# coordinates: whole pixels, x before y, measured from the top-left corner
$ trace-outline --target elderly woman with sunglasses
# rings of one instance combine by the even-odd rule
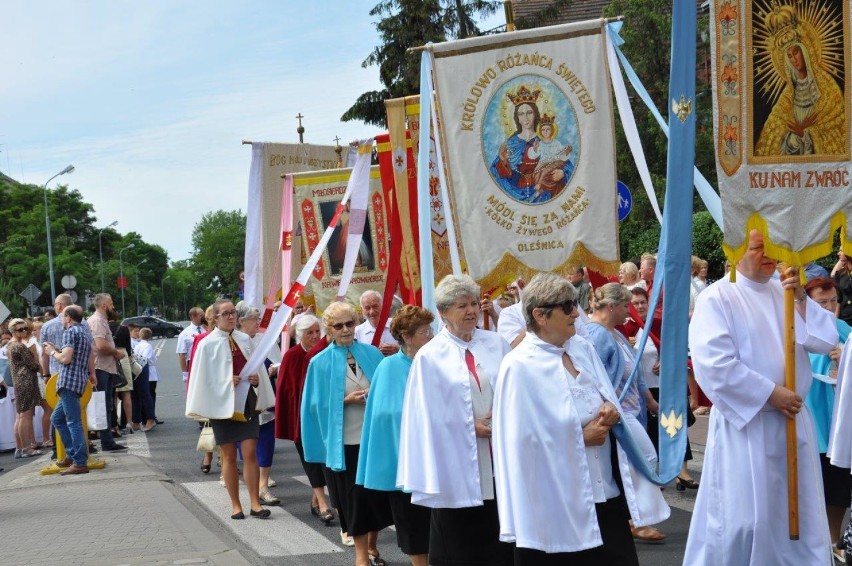
[[[385,494],[355,484],[367,395],[377,366],[385,358],[377,348],[354,341],[357,314],[352,306],[342,302],[334,302],[325,309],[322,320],[331,344],[310,360],[304,387],[301,406],[301,438],[306,462],[324,463],[329,470],[329,489],[337,503],[341,528],[354,539],[356,566],[384,564],[376,548],[377,532],[393,523]]]
[[[472,277],[448,275],[435,288],[436,306],[446,326],[427,344],[422,347],[413,361],[403,405],[397,485],[411,494],[411,503],[432,508],[428,563],[434,565],[500,566],[513,564],[512,546],[500,542],[491,453],[491,409],[493,394],[492,384],[503,358],[511,349],[498,333],[477,329],[480,289]]]
[[[575,290],[567,280],[553,274],[537,274],[524,289],[524,314],[528,330],[524,339],[503,361],[494,386],[493,439],[501,540],[515,543],[515,565],[558,565],[639,564],[628,521],[631,515],[636,524],[654,523],[667,518],[670,512],[657,487],[638,473],[610,430],[618,426],[621,433],[627,419],[606,372],[590,341],[576,335],[575,321],[579,315]]]
[[[30,335],[30,323],[24,319],[16,318],[9,322],[9,328],[12,333],[12,338],[7,345],[7,352],[15,393],[15,406],[16,412],[15,429],[16,445],[15,458],[25,458],[42,455],[41,451],[35,448],[35,440],[33,422],[35,407],[40,404],[41,398],[38,382],[40,369],[35,345],[27,345]]]

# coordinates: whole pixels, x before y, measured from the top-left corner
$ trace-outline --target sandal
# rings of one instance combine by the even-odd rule
[[[699,488],[699,483],[694,480],[690,478],[688,479],[677,476],[676,479],[676,491],[684,491],[688,488],[689,489],[694,490]]]
[[[268,489],[259,493],[259,500],[261,504],[266,506],[275,505],[280,505],[280,499],[270,493]]]
[[[368,549],[368,553],[369,561],[371,566],[386,566],[386,562],[381,557],[377,549]]]
[[[655,528],[650,526],[644,526],[642,527],[635,527],[631,528],[631,532],[634,539],[648,543],[658,543],[665,539],[666,535]]]
[[[318,516],[321,521],[327,525],[334,520],[334,515],[330,508],[320,512]]]
[[[208,474],[210,472],[211,468],[211,463],[209,462],[205,464],[204,461],[206,457],[207,456],[203,457],[202,462],[200,467],[202,471],[204,474]]]

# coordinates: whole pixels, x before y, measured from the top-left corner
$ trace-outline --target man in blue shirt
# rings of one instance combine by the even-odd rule
[[[61,347],[57,349],[53,344],[45,343],[46,354],[61,364],[56,388],[59,400],[50,419],[66,450],[66,459],[57,462],[57,466],[66,469],[59,475],[72,475],[88,473],[87,460],[88,455],[87,444],[81,418],[81,398],[87,382],[91,379],[90,366],[90,358],[92,351],[92,342],[89,334],[82,326],[82,310],[76,304],[65,308],[62,314],[64,330]]]

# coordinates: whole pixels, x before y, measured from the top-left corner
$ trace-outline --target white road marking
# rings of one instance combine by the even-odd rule
[[[203,505],[240,539],[259,555],[265,557],[290,556],[346,552],[343,548],[333,543],[284,509],[278,506],[268,507],[273,515],[267,520],[258,520],[250,517],[248,504],[244,505],[245,520],[230,520],[230,502],[226,491],[214,478],[211,481],[183,483],[182,485],[197,501]],[[240,483],[240,498],[245,503],[249,502],[246,487]]]

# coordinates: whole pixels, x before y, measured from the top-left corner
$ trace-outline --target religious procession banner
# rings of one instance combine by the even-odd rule
[[[401,265],[403,287],[417,292],[420,288],[420,276],[418,246],[418,227],[419,217],[417,205],[417,156],[419,148],[420,116],[419,95],[385,101],[389,132],[387,136],[378,136],[376,140],[383,187],[392,189],[395,207],[398,212],[402,242]],[[430,170],[429,175],[430,197],[430,209],[421,217],[430,223],[435,280],[438,281],[453,272],[448,239],[447,212],[440,194],[436,154],[434,144],[430,148]]]
[[[799,266],[831,253],[833,235],[840,226],[848,233],[847,213],[852,203],[850,167],[850,42],[850,5],[848,0],[714,0],[711,5],[714,105],[717,168],[724,218],[724,251],[733,264],[745,254],[750,229],[762,231],[768,256]]]
[[[322,312],[331,302],[335,301],[344,269],[350,220],[350,202],[339,213],[337,207],[346,191],[352,168],[293,174],[296,213],[302,227],[302,245],[308,254],[313,254],[326,228],[335,220],[336,227],[321,258],[316,265],[305,289],[312,288],[318,312]],[[361,293],[370,289],[383,293],[389,262],[389,240],[387,211],[382,192],[378,166],[372,166],[370,172],[370,181],[366,220],[363,230],[363,236],[356,256],[354,270],[345,296],[347,301],[358,306]]]
[[[252,146],[252,159],[249,182],[244,270],[244,299],[251,304],[260,307],[269,301],[270,295],[280,293],[281,285],[280,274],[276,277],[276,264],[280,270],[281,221],[283,190],[282,174],[316,170],[330,169],[338,166],[340,157],[335,147],[306,144],[289,144],[254,142]],[[294,268],[304,263],[303,252],[298,248],[298,237],[294,239],[293,258]],[[298,220],[292,224],[297,227],[295,231],[298,236]],[[275,289],[270,289],[276,280]],[[292,269],[297,274],[299,269]]]
[[[596,20],[426,46],[434,56],[434,81],[453,211],[469,273],[486,289],[501,285],[507,277],[528,276],[537,271],[561,271],[579,263],[605,274],[615,274],[619,265],[613,116],[603,20]]]

